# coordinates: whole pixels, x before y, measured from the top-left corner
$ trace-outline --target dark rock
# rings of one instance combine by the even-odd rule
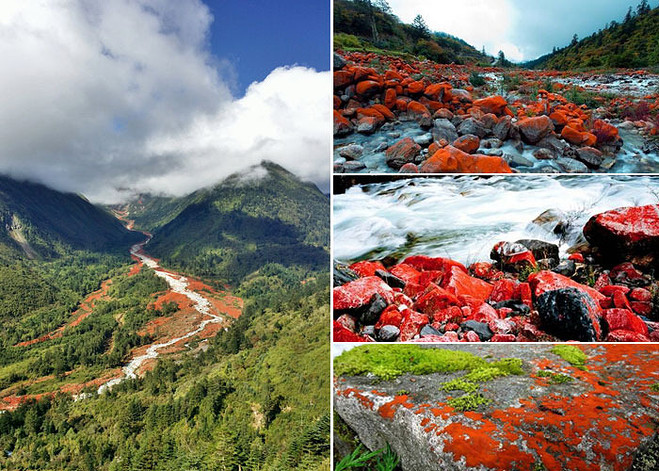
[[[375,293],[372,297],[369,304],[366,309],[362,312],[359,318],[360,324],[365,325],[374,325],[378,321],[381,314],[388,305],[384,299],[379,293]]]
[[[333,56],[333,66],[335,71],[337,71],[343,69],[347,64],[346,60],[343,57],[336,53],[334,53]]]
[[[507,308],[512,309],[513,313],[510,315],[522,315],[526,316],[526,315],[530,314],[530,307],[518,301],[514,300],[505,300],[491,305],[496,309]]]
[[[363,146],[356,144],[350,144],[339,149],[339,155],[349,160],[357,160],[362,154],[364,149]]]
[[[583,163],[579,161],[572,158],[566,157],[561,157],[556,159],[556,163],[567,173],[588,173],[589,171],[588,167]]]
[[[386,162],[388,166],[395,169],[399,169],[407,163],[413,163],[415,158],[421,150],[420,146],[414,142],[411,138],[407,137],[397,142],[386,150],[385,153]]]
[[[381,278],[386,283],[393,288],[404,288],[406,284],[403,280],[388,272],[380,270],[376,270],[375,275]]]
[[[570,260],[564,260],[552,269],[553,272],[560,274],[564,276],[571,277],[575,274],[576,270],[576,265],[574,261]]]
[[[375,338],[375,329],[373,325],[366,325],[368,326],[363,326],[361,330],[361,334],[368,337]]]
[[[433,335],[439,336],[443,335],[441,332],[430,325],[425,325],[421,330],[420,335],[421,337]]]
[[[458,133],[461,135],[472,134],[477,136],[482,139],[490,132],[484,124],[474,118],[468,118],[461,123],[458,128]]]
[[[333,266],[333,286],[340,286],[355,280],[359,278],[359,275],[348,267],[347,265],[334,261]]]
[[[491,339],[494,334],[492,332],[489,327],[487,323],[474,321],[475,320],[470,320],[461,324],[461,328],[465,331],[474,331],[479,337],[481,341],[487,341]]]
[[[539,160],[552,160],[556,158],[554,152],[549,149],[544,148],[540,148],[533,152],[534,157]]]
[[[554,134],[550,134],[542,139],[536,144],[538,147],[546,149],[552,151],[556,155],[564,155],[565,150],[571,147],[567,143],[560,139]]]
[[[511,117],[509,116],[505,116],[493,127],[493,133],[495,137],[504,142],[509,136],[510,131],[512,126]]]
[[[456,128],[450,120],[443,118],[434,120],[434,127],[432,130],[432,135],[434,140],[437,141],[444,139],[450,143],[455,141],[459,136],[457,132]]]
[[[366,168],[366,166],[363,162],[355,160],[356,161],[348,161],[342,164],[343,173],[348,173],[357,172]]]
[[[575,340],[585,342],[595,342],[601,340],[601,332],[599,308],[590,296],[576,288],[563,288],[555,290],[547,291],[538,297],[535,306],[540,317],[541,327],[549,333],[563,340]]]
[[[394,342],[398,338],[400,334],[400,330],[398,327],[391,325],[385,325],[378,331],[377,335],[377,339],[382,342]]]
[[[521,244],[532,252],[536,260],[548,258],[559,259],[559,249],[557,245],[545,241],[534,239],[523,239],[516,241],[517,244]]]
[[[594,148],[590,147],[584,147],[577,150],[577,159],[585,164],[589,167],[594,169],[599,168],[602,163],[603,159],[603,154],[598,150]]]

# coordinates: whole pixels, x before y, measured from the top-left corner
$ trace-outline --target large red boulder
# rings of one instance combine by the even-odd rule
[[[607,326],[609,331],[621,330],[625,330],[639,333],[645,336],[649,335],[648,327],[642,319],[627,309],[619,309],[615,308],[613,309],[608,309],[603,311],[603,318]]]
[[[357,309],[368,305],[372,296],[376,293],[383,297],[387,304],[392,304],[394,297],[394,291],[381,279],[375,276],[371,276],[358,279],[334,288],[333,293],[333,304],[334,310],[339,311],[349,309]]]
[[[427,160],[420,166],[420,172],[425,173],[513,173],[506,161],[497,156],[489,156],[476,154],[474,155],[469,154],[449,145],[437,151]]]
[[[482,280],[471,276],[463,270],[457,267],[451,267],[447,274],[444,278],[441,286],[446,290],[458,296],[469,296],[483,303],[488,299],[493,289],[492,285]]]
[[[338,322],[334,321],[333,326],[333,342],[369,342],[373,340],[369,338],[357,334],[349,330]]]
[[[407,257],[403,262],[401,262],[418,270],[423,271],[434,270],[444,272],[448,272],[449,269],[453,267],[457,267],[466,273],[467,271],[466,267],[458,262],[447,258],[435,257],[430,257],[422,255],[415,255]]]
[[[361,261],[353,264],[348,267],[357,273],[360,277],[364,277],[375,276],[375,272],[379,270],[386,271],[384,265],[380,262],[365,261]]]
[[[477,100],[473,102],[473,106],[481,109],[485,113],[492,113],[499,116],[503,114],[505,109],[508,105],[506,100],[501,96],[492,96]]]
[[[599,248],[600,256],[612,262],[631,260],[641,264],[647,264],[653,261],[651,256],[659,251],[659,205],[645,205],[647,206],[625,207],[616,209],[595,215],[588,221],[583,230],[586,239],[593,245]]]

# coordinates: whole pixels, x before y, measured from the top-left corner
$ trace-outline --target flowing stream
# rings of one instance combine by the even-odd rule
[[[569,247],[580,240],[582,227],[592,215],[619,207],[659,203],[659,177],[604,175],[565,176],[527,175],[525,176],[496,176],[488,178],[472,176],[397,179],[391,182],[354,186],[334,198],[333,227],[333,251],[335,259],[346,262],[392,256],[398,259],[415,254],[446,257],[468,264],[478,261],[488,261],[490,251],[496,242],[535,238],[558,244],[563,256]],[[533,223],[538,216],[549,209],[560,210],[560,219],[568,223],[571,230],[562,237],[549,230],[554,226]]]
[[[187,278],[167,272],[159,266],[156,260],[144,253],[143,247],[149,242],[150,238],[131,247],[130,253],[139,259],[146,266],[154,271],[156,275],[164,279],[168,284],[173,292],[182,294],[191,300],[199,313],[208,318],[203,320],[197,328],[179,337],[171,339],[165,342],[152,345],[147,349],[145,354],[135,357],[126,365],[122,368],[123,376],[111,380],[105,383],[98,388],[99,395],[128,378],[136,378],[136,371],[148,360],[157,358],[161,349],[168,347],[184,339],[189,338],[201,332],[210,323],[220,323],[224,321],[223,317],[214,314],[210,302],[198,293],[188,289],[189,284]]]

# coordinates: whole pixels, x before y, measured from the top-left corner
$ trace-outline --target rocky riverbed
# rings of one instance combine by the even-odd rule
[[[409,173],[586,173],[597,172],[626,173],[653,173],[659,171],[659,155],[656,138],[659,121],[656,114],[659,107],[659,77],[642,71],[630,71],[618,74],[577,74],[523,71],[507,72],[501,69],[436,64],[428,61],[404,61],[400,58],[358,53],[350,53],[335,57],[334,88],[334,172],[340,173],[400,172]],[[483,81],[483,85],[473,87],[474,75]]]
[[[642,342],[659,340],[659,313],[656,307],[657,282],[654,275],[659,259],[659,210],[653,177],[525,177],[410,179],[353,188],[335,198],[335,257],[339,258],[334,270],[334,341],[493,342],[580,340]],[[364,217],[371,210],[378,212],[378,217]]]

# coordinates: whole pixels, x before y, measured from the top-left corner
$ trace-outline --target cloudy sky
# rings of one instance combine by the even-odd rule
[[[38,1],[4,0],[0,1],[0,55],[3,59],[3,71],[0,75],[0,172],[16,177],[39,181],[60,190],[79,192],[98,202],[115,202],[137,191],[183,194],[218,181],[230,174],[269,158],[324,189],[328,187],[330,142],[329,3],[325,0],[259,0],[203,2],[199,0],[42,0]],[[296,29],[299,17],[289,11],[300,11],[309,23]]]
[[[502,49],[508,59],[515,61],[531,60],[551,51],[554,46],[561,47],[569,44],[575,32],[581,38],[589,35],[603,27],[612,20],[621,21],[631,5],[635,9],[641,0],[562,0],[540,1],[518,0],[388,0],[393,12],[404,22],[411,23],[417,14],[421,14],[431,30],[445,32],[461,38],[480,50],[484,46],[488,54],[495,55]],[[657,0],[650,0],[650,6],[657,7]]]

